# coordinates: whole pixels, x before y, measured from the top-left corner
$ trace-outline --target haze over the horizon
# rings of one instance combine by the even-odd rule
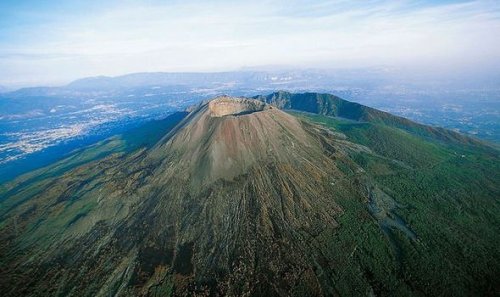
[[[133,72],[160,71],[224,71],[264,65],[284,65],[300,67],[350,68],[382,65],[424,70],[489,72],[499,70],[500,63],[500,1],[373,1],[355,2],[342,0],[326,1],[213,1],[105,1],[65,1],[53,0],[40,2],[7,0],[0,3],[0,85],[15,86],[65,83],[80,77],[100,75],[116,75]]]

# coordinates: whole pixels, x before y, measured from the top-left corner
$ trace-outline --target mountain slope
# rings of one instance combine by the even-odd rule
[[[399,128],[420,136],[443,141],[444,142],[451,142],[469,145],[481,145],[480,141],[474,139],[453,131],[437,127],[432,127],[413,122],[413,121],[353,102],[351,102],[330,94],[310,93],[292,93],[281,91],[264,96],[256,96],[254,98],[276,106],[281,109],[289,109],[342,118],[362,122],[378,123],[393,127]]]
[[[68,169],[55,178],[42,176],[34,182],[10,185],[0,206],[1,291],[8,295],[123,295],[295,295],[386,295],[401,296],[442,295],[493,295],[499,286],[496,276],[500,268],[497,250],[499,214],[498,151],[475,143],[421,135],[384,121],[366,120],[356,121],[302,113],[291,115],[263,102],[242,98],[219,97],[196,107],[176,126],[158,140],[153,147],[137,149],[126,154],[111,154]]]
[[[376,123],[360,123],[342,119],[301,113],[295,115],[347,135],[347,139],[371,148],[373,153],[355,152],[349,155],[396,203],[395,214],[404,219],[418,236],[419,244],[408,243],[394,227],[387,230],[392,237],[401,261],[400,274],[407,280],[418,278],[420,281],[411,281],[422,285],[411,285],[428,295],[492,295],[498,290],[499,284],[494,275],[498,275],[500,261],[496,244],[499,240],[497,227],[500,217],[499,192],[500,168],[499,151],[489,147],[475,147],[437,141],[424,140],[403,130]]]
[[[336,228],[335,215],[341,212],[334,200],[334,193],[342,191],[360,195],[350,188],[332,189],[336,179],[345,179],[345,174],[337,166],[337,162],[348,169],[355,164],[342,157],[341,146],[329,147],[328,155],[321,141],[328,142],[321,133],[279,110],[257,101],[245,99],[219,98],[196,109],[151,150],[134,154],[129,157],[110,157],[97,163],[81,167],[49,185],[31,200],[24,203],[26,194],[22,191],[5,201],[2,208],[14,215],[4,224],[15,224],[15,228],[3,228],[5,242],[10,243],[13,233],[24,233],[15,243],[38,257],[20,270],[14,269],[11,274],[21,273],[31,277],[13,291],[22,290],[52,293],[45,285],[64,278],[59,289],[66,293],[98,294],[100,290],[132,294],[145,293],[155,289],[156,282],[174,271],[176,293],[202,291],[237,294],[285,294],[297,286],[305,290],[318,293],[324,290],[312,274],[312,259],[305,258],[305,244],[322,231]],[[46,264],[51,262],[51,273],[31,279]],[[7,252],[14,268],[23,257]],[[291,283],[286,285],[281,283],[285,274]],[[92,286],[81,279],[92,279]],[[250,279],[260,285],[246,284]]]

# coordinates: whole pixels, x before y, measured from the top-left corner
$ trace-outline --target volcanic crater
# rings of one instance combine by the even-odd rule
[[[244,98],[235,98],[224,96],[210,101],[208,106],[210,110],[212,117],[237,116],[263,111],[272,108],[272,107],[263,102]]]

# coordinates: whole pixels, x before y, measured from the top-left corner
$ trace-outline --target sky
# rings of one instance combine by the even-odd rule
[[[411,0],[389,1],[378,0],[356,1],[337,0],[329,1],[294,0],[282,1],[210,1],[202,0],[188,1],[98,1],[42,0],[38,1],[0,0],[0,85],[9,86],[50,85],[64,84],[80,77],[155,71],[227,71],[268,66],[314,68],[355,68],[383,66],[450,71],[487,71],[500,69],[500,1],[447,1]]]

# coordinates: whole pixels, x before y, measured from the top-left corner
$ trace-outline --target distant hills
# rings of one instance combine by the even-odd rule
[[[498,252],[500,213],[500,152],[487,144],[448,130],[426,126],[327,94],[275,92],[269,95],[250,98],[223,96],[196,105],[187,113],[179,113],[83,149],[56,163],[22,176],[0,187],[0,289],[5,296],[69,295],[166,296],[213,295],[291,296],[493,296],[498,291],[500,264]]]
[[[250,84],[255,83],[262,83],[270,79],[271,74],[264,72],[226,72],[204,73],[160,73],[136,73],[114,77],[107,77],[103,76],[86,78],[74,81],[66,86],[68,88],[81,90],[102,89],[111,89],[128,88],[148,86],[183,85],[198,86],[209,85],[215,83],[221,84],[234,82]]]
[[[328,71],[290,71],[244,71],[222,72],[195,72],[191,73],[187,72],[171,73],[167,72],[145,73],[135,73],[113,77],[101,76],[84,78],[72,82],[66,85],[58,87],[46,87],[24,88],[16,91],[13,95],[20,95],[35,94],[40,95],[45,92],[48,94],[64,94],[70,92],[115,92],[121,90],[128,90],[138,88],[178,86],[201,87],[220,87],[222,90],[237,87],[252,88],[284,87],[291,88],[318,87],[325,86],[332,78],[335,74]]]
[[[102,76],[79,79],[65,86],[25,88],[12,92],[1,94],[0,100],[13,99],[22,99],[28,97],[61,97],[71,99],[114,99],[118,100],[132,96],[146,100],[148,96],[171,96],[179,93],[185,96],[209,98],[222,94],[250,96],[282,90],[301,93],[308,92],[331,93],[343,98],[411,119],[418,122],[443,127],[495,142],[500,141],[499,109],[500,95],[494,76],[480,78],[459,76],[445,81],[434,77],[428,73],[409,73],[404,70],[384,67],[353,69],[249,69],[225,72],[187,73],[178,72],[135,73],[113,77]]]

